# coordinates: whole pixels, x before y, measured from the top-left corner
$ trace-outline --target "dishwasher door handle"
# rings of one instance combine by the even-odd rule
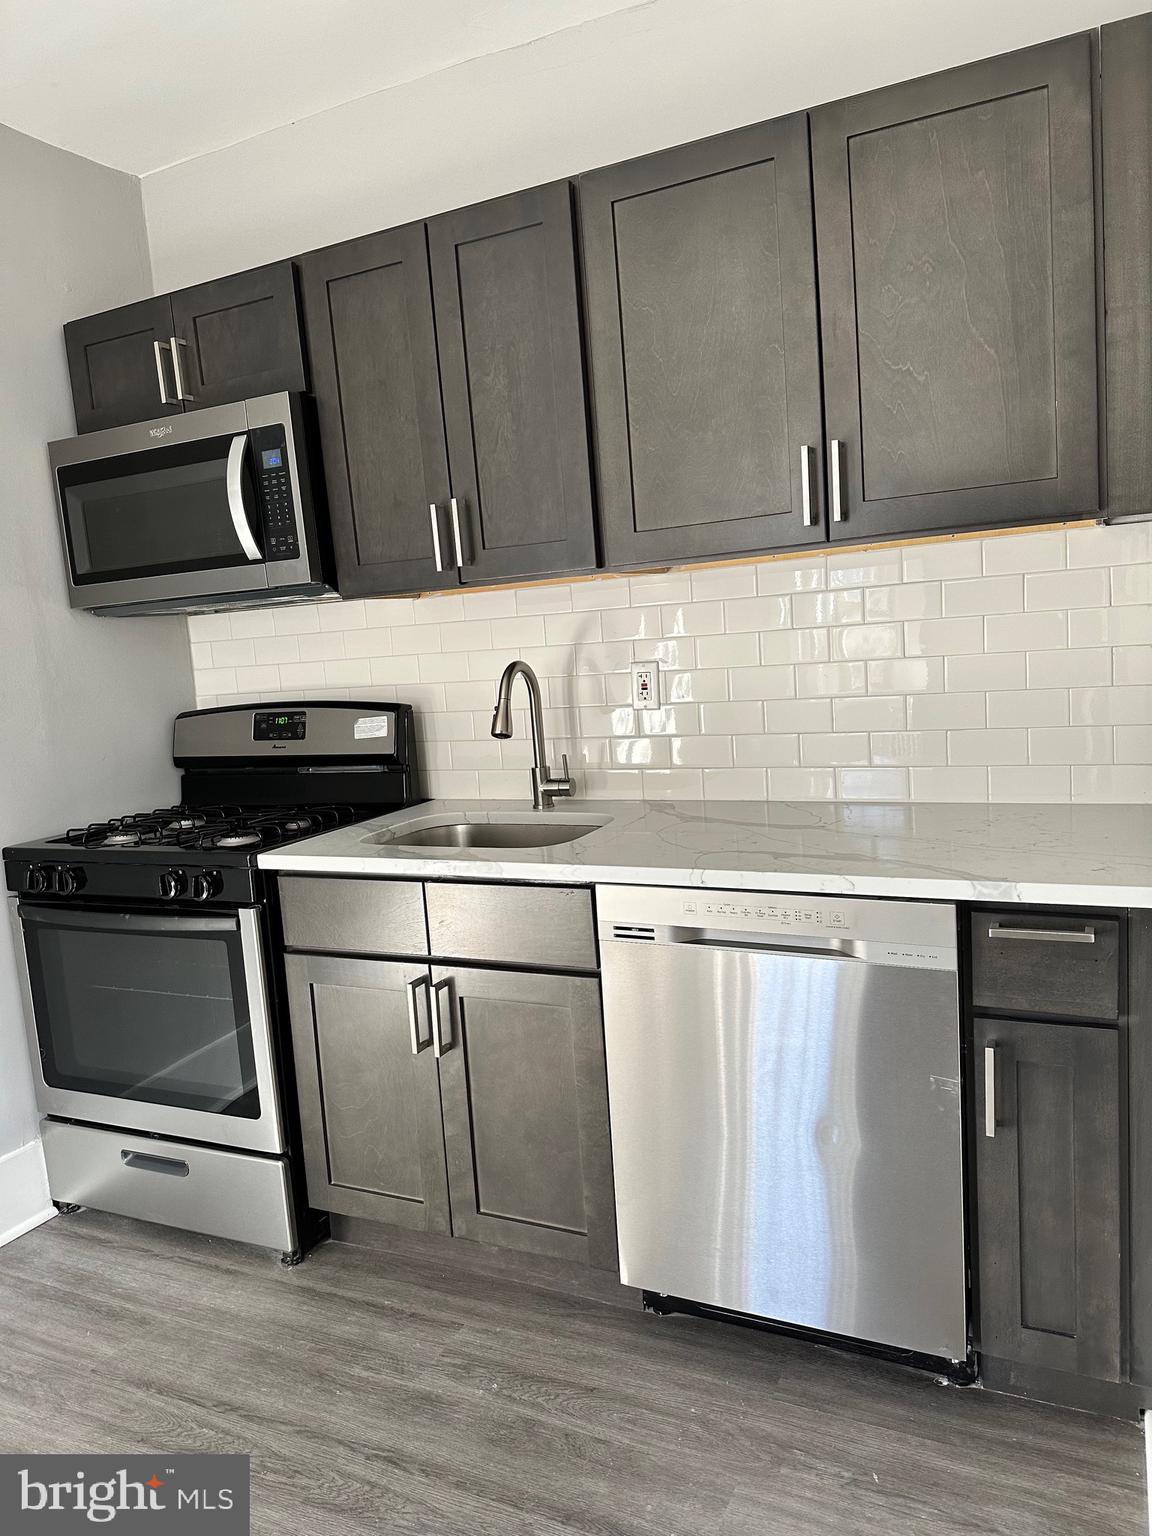
[[[770,939],[730,930],[684,927],[613,924],[607,937],[617,941],[652,944],[657,947],[672,946],[723,949],[768,956],[796,954],[815,955],[831,959],[861,960],[866,958],[866,945],[861,941],[843,937],[812,937],[804,935],[783,935]]]

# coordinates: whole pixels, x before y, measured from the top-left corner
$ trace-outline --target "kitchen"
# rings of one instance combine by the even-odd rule
[[[72,8],[59,36],[15,25],[0,166],[20,216],[3,251],[10,491],[3,846],[14,943],[2,960],[0,1180],[4,1451],[19,1457],[251,1456],[252,1528],[609,1530],[1146,1529],[1142,1418],[1152,1399],[1148,1138],[1152,1133],[1152,596],[1150,18],[1077,3],[951,14],[905,3],[866,19],[831,4],[785,19],[738,5],[559,3],[351,10],[325,37],[299,6],[277,4],[282,61],[239,94],[207,47],[214,7],[143,39],[127,5]],[[140,95],[114,105],[85,78],[84,38]],[[187,49],[180,93],[160,68],[166,47]]]

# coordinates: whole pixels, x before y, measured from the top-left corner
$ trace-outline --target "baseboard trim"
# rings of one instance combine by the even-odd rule
[[[0,1248],[56,1215],[50,1196],[41,1144],[38,1139],[0,1157]]]

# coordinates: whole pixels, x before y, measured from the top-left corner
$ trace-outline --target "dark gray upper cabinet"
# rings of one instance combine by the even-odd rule
[[[440,1035],[440,1084],[454,1236],[556,1256],[608,1269],[616,1264],[616,1238],[604,1050],[597,978],[433,966]]]
[[[432,1044],[429,980],[426,965],[294,953],[285,959],[309,1198],[315,1208],[356,1216],[367,1216],[422,1230],[449,1232],[448,1193],[442,1137],[438,1072]]]
[[[978,1122],[976,1126],[979,1348],[996,1358],[1112,1382],[1122,1378],[1122,1312],[1121,1113],[1117,1031],[1103,1027],[979,1018],[975,1028]]]
[[[1144,14],[1101,28],[1102,187],[1106,316],[1107,443],[1106,508],[1114,517],[1152,512],[1152,334],[1152,161],[1147,148],[1152,139],[1152,15]]]
[[[345,596],[430,589],[458,583],[449,556],[449,529],[442,515],[451,494],[437,360],[435,327],[424,223],[418,223],[314,252],[300,259],[303,305],[318,412],[340,590]],[[436,540],[440,540],[441,560],[436,560]]]
[[[621,565],[744,554],[823,539],[821,387],[807,121],[802,114],[585,175],[579,183],[601,507],[608,564]]]
[[[183,406],[176,398],[170,365],[170,348],[173,331],[171,297],[161,296],[71,322],[63,326],[77,431],[81,433],[182,412]]]
[[[304,390],[307,384],[293,262],[285,261],[72,322],[64,327],[77,430],[87,432],[285,390]]]
[[[294,263],[283,261],[179,291],[171,295],[177,369],[184,399],[190,408],[210,406],[287,390],[300,391],[307,386]]]
[[[591,569],[596,561],[571,185],[566,180],[451,213],[429,221],[428,233],[454,506],[449,509],[454,558],[463,584]]]
[[[822,107],[811,118],[831,498],[839,476],[841,520],[830,524],[832,537],[850,539],[1026,521],[1095,511],[1099,504],[1091,38],[1082,35]]]

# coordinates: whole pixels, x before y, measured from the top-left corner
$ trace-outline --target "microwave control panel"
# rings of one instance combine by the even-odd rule
[[[252,428],[250,435],[262,503],[265,534],[265,558],[269,561],[296,559],[300,553],[285,433],[281,426]]]

